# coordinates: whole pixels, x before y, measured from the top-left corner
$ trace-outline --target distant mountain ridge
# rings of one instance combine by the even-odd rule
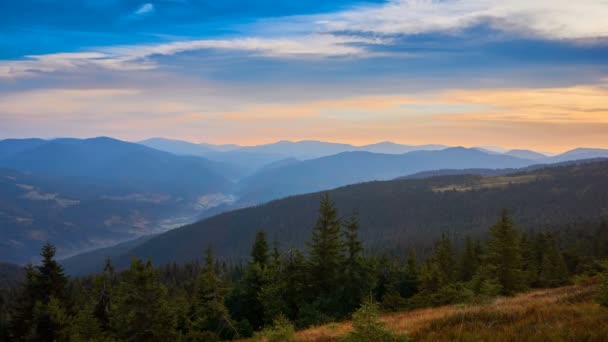
[[[101,137],[89,139],[69,139],[65,138],[49,140],[33,139],[0,141],[0,237],[0,259],[20,264],[37,259],[41,244],[50,239],[55,243],[61,256],[107,245],[164,230],[193,221],[203,210],[230,200],[235,172],[233,166],[193,156],[180,156],[132,143]]]
[[[566,166],[540,168],[533,171],[488,177],[464,175],[460,176],[444,176],[422,179],[407,179],[366,183],[347,186],[328,191],[343,216],[355,209],[359,211],[362,237],[369,247],[402,248],[413,246],[423,250],[444,232],[460,241],[467,235],[478,236],[487,230],[502,209],[507,207],[513,214],[518,226],[524,229],[556,229],[575,222],[597,222],[606,217],[605,204],[608,200],[608,161],[574,163]],[[283,248],[302,247],[309,237],[311,227],[314,225],[320,193],[314,193],[285,198],[261,205],[225,213],[165,233],[151,239],[125,253],[115,261],[120,265],[127,265],[130,256],[150,258],[158,264],[195,260],[203,257],[204,246],[212,244],[217,255],[228,259],[247,256],[256,231],[262,229],[281,242]],[[558,191],[561,196],[553,196]]]

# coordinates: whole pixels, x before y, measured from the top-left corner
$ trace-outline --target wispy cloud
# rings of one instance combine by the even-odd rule
[[[516,0],[504,1],[482,0],[394,0],[380,6],[364,6],[341,12],[318,16],[316,22],[327,30],[334,31],[372,32],[379,34],[414,34],[430,32],[455,31],[486,23],[499,30],[522,34],[534,35],[550,39],[575,39],[604,37],[608,35],[608,0],[580,0],[576,1],[564,0]]]
[[[146,3],[142,5],[133,13],[138,16],[147,15],[151,13],[154,12],[155,8],[153,4],[149,3]]]
[[[366,37],[324,34],[313,34],[289,38],[254,38],[216,39],[184,41],[151,45],[138,45],[103,48],[99,48],[96,52],[74,53],[64,53],[28,56],[23,60],[0,62],[0,77],[13,78],[51,72],[75,70],[81,68],[95,67],[118,70],[149,70],[157,66],[151,57],[173,55],[184,52],[209,49],[220,50],[242,51],[250,55],[270,57],[297,58],[318,58],[344,56],[357,57],[363,57],[373,55],[365,45],[385,44],[388,39],[374,39]]]

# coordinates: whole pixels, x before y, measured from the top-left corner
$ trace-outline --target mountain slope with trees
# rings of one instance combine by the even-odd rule
[[[424,179],[405,179],[352,185],[328,191],[341,213],[349,213],[358,210],[362,237],[370,248],[399,249],[414,245],[421,252],[430,247],[430,242],[445,233],[454,240],[464,244],[464,236],[481,236],[494,221],[497,212],[505,208],[509,210],[520,227],[528,231],[546,229],[555,230],[566,229],[573,224],[589,224],[589,234],[597,234],[599,227],[595,224],[607,216],[608,161],[598,161],[536,170],[524,173],[493,177],[471,176],[449,176]],[[152,259],[161,264],[175,261],[182,262],[203,258],[200,245],[213,244],[216,253],[223,258],[245,256],[257,230],[264,229],[270,238],[280,240],[284,248],[302,247],[313,224],[320,193],[315,193],[278,200],[262,205],[217,215],[197,223],[173,230],[153,238],[125,254],[118,262],[125,265],[131,255]]]

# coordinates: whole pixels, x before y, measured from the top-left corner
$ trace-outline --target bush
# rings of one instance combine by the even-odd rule
[[[295,329],[292,323],[284,316],[280,315],[274,320],[272,328],[268,328],[255,335],[260,340],[268,342],[287,342],[294,341]]]
[[[379,320],[379,307],[377,303],[369,301],[364,303],[353,315],[353,321],[352,325],[354,330],[342,338],[342,341],[347,342],[365,342],[369,341],[388,342],[406,341],[408,339],[404,336],[394,334],[385,328],[385,324]]]

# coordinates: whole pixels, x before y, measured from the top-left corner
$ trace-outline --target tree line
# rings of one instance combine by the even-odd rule
[[[518,230],[507,212],[503,211],[483,241],[467,238],[463,246],[456,246],[446,234],[440,237],[430,255],[419,261],[413,250],[397,255],[369,253],[359,237],[359,222],[356,211],[342,219],[329,197],[325,194],[321,199],[317,219],[305,250],[293,249],[282,250],[277,242],[271,244],[263,229],[258,232],[253,243],[249,262],[245,264],[216,260],[210,245],[203,263],[171,264],[156,269],[151,262],[133,258],[129,269],[117,273],[108,259],[102,272],[93,276],[69,279],[55,258],[55,248],[50,244],[43,246],[40,266],[26,266],[24,282],[8,296],[1,296],[0,339],[15,341],[207,341],[235,339],[272,332],[282,332],[348,318],[361,307],[357,317],[368,315],[378,305],[384,311],[400,310],[484,300],[502,295],[509,296],[532,288],[555,287],[568,284],[574,274],[602,274],[601,259],[608,257],[608,239],[597,235],[591,242],[581,237],[566,244],[556,235],[542,232],[526,233]],[[608,273],[602,273],[603,288],[599,302],[608,306]]]

